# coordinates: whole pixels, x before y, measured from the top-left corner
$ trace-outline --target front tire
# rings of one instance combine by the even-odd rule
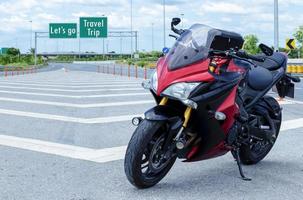
[[[162,148],[165,141],[167,133],[166,134],[165,122],[151,121],[144,120],[140,124],[135,131],[128,145],[125,158],[124,165],[125,173],[130,183],[139,188],[147,188],[153,186],[162,180],[169,171],[173,165],[176,159],[172,149],[164,150]]]

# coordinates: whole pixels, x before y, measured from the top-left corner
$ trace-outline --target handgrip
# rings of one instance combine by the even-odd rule
[[[246,53],[245,51],[241,50],[237,52],[236,55],[242,58],[250,59],[258,62],[264,62],[265,60],[265,59],[258,56],[251,55]]]

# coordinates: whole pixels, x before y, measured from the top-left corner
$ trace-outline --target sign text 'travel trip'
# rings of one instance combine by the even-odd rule
[[[107,17],[81,17],[80,20],[80,38],[106,38],[108,33],[108,26]]]

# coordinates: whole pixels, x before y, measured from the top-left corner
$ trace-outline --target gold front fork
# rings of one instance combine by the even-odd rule
[[[165,98],[162,98],[161,102],[158,104],[162,106],[166,105],[168,101],[168,97],[163,97]]]
[[[185,109],[184,117],[185,121],[184,119],[183,127],[186,128],[188,124],[190,117],[191,117],[192,109],[191,107],[187,107],[186,111]]]
[[[184,128],[188,127],[187,126],[192,113],[192,109],[191,107],[187,107],[184,113],[184,120],[185,118],[183,125]],[[163,97],[159,104],[159,105],[163,106],[167,104],[168,100],[168,99],[167,97]]]

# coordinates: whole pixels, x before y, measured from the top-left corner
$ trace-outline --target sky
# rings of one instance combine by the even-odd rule
[[[98,17],[104,15],[108,17],[109,25],[109,31],[130,31],[130,0],[29,0],[0,0],[0,47],[15,47],[20,48],[22,52],[27,52],[31,45],[34,46],[34,38],[31,32],[47,32],[49,23],[74,22],[79,23],[79,17],[84,16]],[[195,23],[200,23],[209,25],[213,27],[237,32],[243,35],[252,34],[257,35],[261,42],[269,45],[273,45],[274,27],[274,20],[273,9],[274,0],[257,0],[251,1],[235,0],[166,0],[166,41],[168,47],[173,44],[174,39],[168,37],[170,30],[170,20],[174,17],[183,17],[183,23],[179,26],[186,28]],[[138,49],[141,51],[151,51],[154,45],[154,50],[160,50],[164,47],[163,40],[163,0],[133,0],[133,29],[137,31],[139,35],[138,42]],[[79,47],[82,52],[86,51],[103,52],[103,39],[55,39],[50,39],[45,37],[37,39],[37,46],[38,52],[56,52],[79,51]],[[291,38],[297,27],[303,24],[303,0],[279,0],[280,38],[280,46],[284,47],[286,38]],[[130,51],[130,38],[109,38],[104,41],[105,50],[126,53]]]

